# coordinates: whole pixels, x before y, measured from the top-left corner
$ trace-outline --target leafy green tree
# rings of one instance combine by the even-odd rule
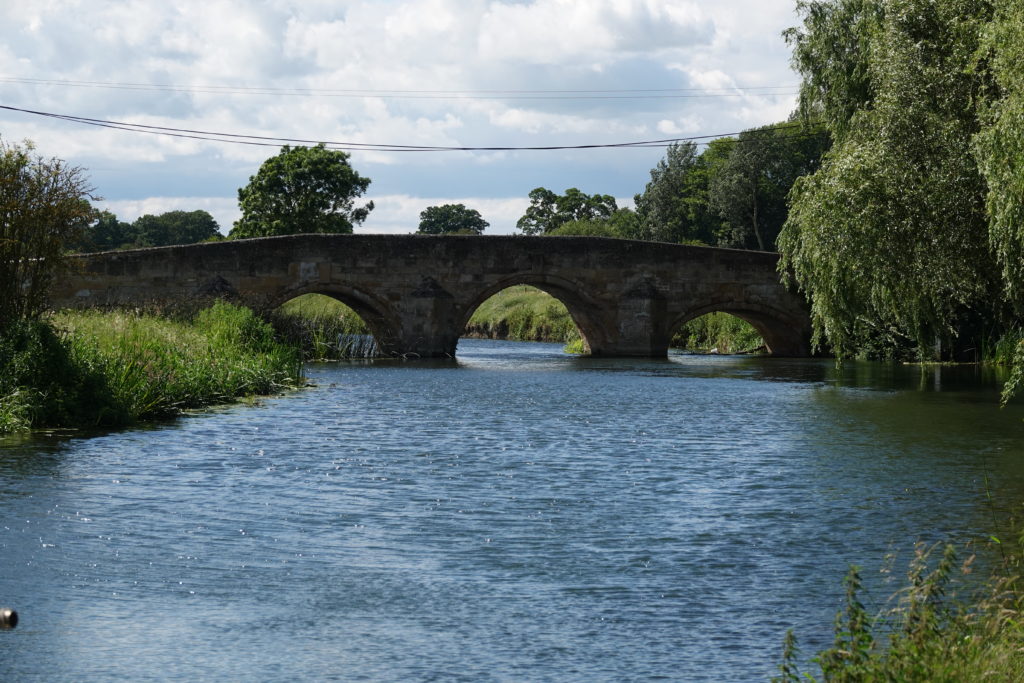
[[[818,172],[798,180],[791,195],[792,207],[779,240],[784,272],[791,271],[810,301],[817,345],[827,343],[841,356],[916,347],[921,354],[932,355],[937,340],[949,341],[970,331],[964,328],[979,311],[989,318],[999,315],[999,294],[993,280],[998,270],[990,252],[984,203],[985,187],[970,145],[979,128],[975,104],[984,93],[984,80],[970,70],[991,6],[969,0],[837,0],[827,3],[803,3],[804,29],[789,34],[795,43],[795,64],[804,78],[805,106],[819,109],[836,140]]]
[[[787,196],[797,178],[817,170],[823,153],[828,149],[830,138],[822,126],[815,124],[802,125],[793,122],[771,125],[742,132],[731,144],[731,149],[722,163],[718,164],[708,178],[708,204],[726,222],[717,230],[717,243],[722,246],[771,251],[776,250],[776,239],[788,215]]]
[[[517,222],[517,228],[527,235],[548,234],[569,221],[600,219],[611,217],[618,207],[615,198],[609,195],[588,195],[575,188],[567,189],[564,195],[560,195],[540,186],[529,193],[531,203],[524,214]]]
[[[978,57],[977,68],[981,76],[991,76],[993,96],[982,100],[981,115],[984,125],[973,140],[981,172],[987,183],[986,206],[989,219],[989,237],[999,263],[1006,292],[1018,313],[1024,312],[1024,125],[1024,68],[1024,2],[1015,0],[998,3],[994,21],[984,35],[983,54]]]
[[[596,220],[574,220],[563,224],[554,230],[544,235],[549,236],[582,236],[601,237],[620,238],[622,237],[608,221]]]
[[[421,212],[418,234],[430,234],[434,235],[449,234],[480,235],[489,225],[477,210],[469,209],[464,204],[446,204],[438,206],[431,206]]]
[[[35,317],[45,309],[48,286],[66,267],[69,246],[78,243],[90,222],[94,220],[95,212],[88,201],[96,199],[82,169],[55,158],[46,159],[36,154],[31,143],[10,145],[0,139],[0,333],[19,320]]]
[[[993,20],[983,35],[983,45],[975,64],[976,73],[989,79],[989,96],[980,100],[980,113],[983,126],[974,139],[974,149],[980,170],[987,183],[986,205],[988,220],[989,241],[1001,270],[1003,291],[1013,311],[1016,324],[1011,322],[1008,338],[1016,338],[1012,373],[1003,389],[1003,401],[1007,400],[1024,389],[1024,332],[1018,323],[1024,311],[1024,125],[1024,71],[1020,68],[1024,60],[1024,1],[1010,0],[997,3]]]
[[[242,216],[235,224],[229,236],[233,238],[242,238],[307,233],[352,233],[354,224],[362,223],[374,207],[372,201],[361,207],[355,207],[354,200],[364,194],[371,181],[359,175],[349,164],[349,155],[341,151],[327,149],[321,144],[314,147],[296,147],[284,146],[279,154],[266,160],[255,176],[251,176],[247,186],[239,189],[238,195]]]
[[[215,219],[205,209],[188,212],[181,210],[175,210],[158,215],[143,215],[132,224],[136,244],[147,247],[197,243],[220,236],[219,227]]]
[[[837,137],[843,134],[858,111],[870,108],[875,99],[877,87],[872,72],[870,53],[882,28],[887,2],[883,0],[796,0],[796,11],[803,19],[803,26],[788,29],[782,34],[793,48],[792,65],[802,76],[800,91],[800,112],[806,118],[821,116],[827,128]]]
[[[85,252],[114,250],[129,245],[133,245],[135,241],[135,233],[131,224],[119,220],[116,215],[109,211],[104,210],[95,213],[95,219],[86,227],[80,239],[69,246],[72,251]]]
[[[634,199],[640,224],[635,239],[678,243],[715,244],[723,228],[723,220],[711,207],[709,199],[709,184],[732,150],[733,138],[722,138],[711,142],[703,153],[697,154],[697,145],[691,142],[671,144],[665,156],[650,173],[651,178],[642,194],[636,195]]]
[[[575,220],[564,223],[557,228],[545,234],[559,236],[593,236],[632,239],[637,239],[641,229],[639,218],[635,212],[627,208],[621,208],[614,211],[608,218]]]

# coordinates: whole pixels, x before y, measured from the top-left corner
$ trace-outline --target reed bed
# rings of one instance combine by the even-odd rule
[[[993,538],[1004,559],[987,582],[965,580],[973,572],[974,554],[959,559],[953,545],[916,546],[904,587],[893,596],[889,606],[872,613],[864,606],[859,568],[852,567],[845,580],[846,596],[844,609],[836,616],[834,645],[811,659],[823,681],[849,683],[869,681],[967,683],[1024,680],[1024,585],[1021,580],[1022,540],[1005,545]],[[810,672],[799,670],[797,641],[790,630],[784,641],[780,675],[772,680],[785,683],[820,680]]]
[[[379,357],[381,353],[377,344],[365,323],[351,308],[332,298],[316,294],[308,294],[292,300],[267,315],[267,319],[282,342],[300,349],[304,361],[322,361]]]
[[[16,324],[0,339],[0,364],[6,370],[0,378],[0,431],[8,432],[37,427],[123,426],[142,420],[174,415],[186,410],[228,402],[240,397],[272,394],[301,382],[301,357],[297,350],[275,340],[272,328],[247,308],[220,302],[198,312],[190,323],[127,311],[99,312],[60,312],[42,321],[28,321]]]
[[[764,345],[763,339],[753,326],[740,318],[721,312],[714,312],[691,320],[684,324],[674,336],[671,343],[673,347],[700,352],[714,351],[723,354],[748,353],[761,349]]]

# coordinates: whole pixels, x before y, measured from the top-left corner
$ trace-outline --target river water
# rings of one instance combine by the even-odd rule
[[[21,625],[0,635],[0,679],[16,681],[272,680],[485,681],[765,680],[775,672],[785,631],[793,627],[806,658],[829,643],[847,566],[863,566],[872,605],[880,606],[896,586],[885,583],[886,554],[897,553],[896,575],[914,542],[987,538],[1009,504],[1024,499],[1024,406],[997,409],[997,384],[974,368],[928,368],[849,364],[838,370],[830,361],[674,355],[665,361],[577,359],[548,344],[462,340],[459,361],[314,365],[307,368],[314,387],[252,405],[237,405],[141,429],[99,434],[61,433],[0,442],[0,604],[19,610]]]

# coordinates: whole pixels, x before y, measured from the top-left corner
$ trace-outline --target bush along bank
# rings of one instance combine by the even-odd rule
[[[834,646],[817,654],[811,661],[820,671],[822,681],[859,683],[863,681],[937,682],[1024,681],[1024,587],[1020,579],[1024,561],[1024,537],[1007,543],[992,538],[1003,559],[986,584],[964,580],[972,569],[974,554],[959,559],[953,545],[918,546],[910,563],[905,586],[895,596],[889,608],[872,615],[864,605],[859,568],[852,567],[845,580],[846,594],[844,609],[836,616]],[[781,682],[819,680],[808,671],[800,671],[797,641],[790,630],[784,640],[780,675],[771,680]],[[958,596],[957,589],[967,592]]]
[[[579,339],[579,333],[568,311],[560,301],[543,291],[528,285],[518,285],[501,291],[483,302],[474,312],[466,326],[464,336],[473,338],[500,339],[519,341],[572,342]]]
[[[301,357],[297,349],[275,341],[272,327],[246,308],[218,301],[186,322],[131,312],[61,312],[39,321],[22,321],[11,324],[0,339],[0,433],[47,427],[119,427],[147,419],[172,416],[186,410],[228,402],[240,397],[272,394],[301,383]]]

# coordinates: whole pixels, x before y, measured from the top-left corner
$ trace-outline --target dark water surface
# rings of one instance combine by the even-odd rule
[[[879,572],[889,551],[907,552],[917,539],[965,541],[989,535],[1000,512],[986,502],[986,475],[998,505],[1024,500],[1024,407],[997,408],[997,384],[974,368],[929,369],[851,364],[838,371],[830,361],[680,356],[664,361],[579,359],[552,345],[462,340],[458,362],[312,365],[308,373],[319,386],[252,406],[240,405],[146,429],[87,436],[71,433],[0,442],[0,603],[20,610],[20,627],[0,634],[0,679],[14,681],[272,680],[481,681],[765,680],[775,671],[785,630],[793,626],[807,655],[828,644],[848,563],[862,565],[878,605],[892,592]]]

